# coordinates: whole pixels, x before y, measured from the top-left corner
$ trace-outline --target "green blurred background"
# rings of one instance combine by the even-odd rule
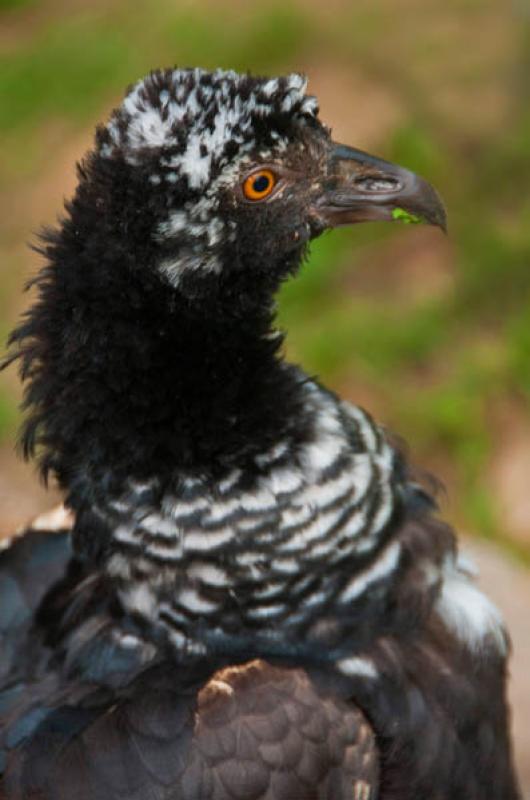
[[[272,74],[292,70],[305,71],[335,138],[391,159],[423,174],[437,186],[449,207],[450,236],[419,226],[373,224],[335,232],[317,240],[301,277],[285,287],[280,300],[281,323],[289,329],[289,355],[343,394],[366,407],[409,442],[415,461],[438,475],[447,487],[442,513],[470,535],[495,539],[511,561],[530,564],[530,118],[530,6],[526,0],[340,0],[254,3],[237,0],[138,0],[0,0],[0,336],[2,342],[29,299],[20,289],[41,262],[26,246],[42,223],[53,223],[75,185],[74,165],[90,145],[94,125],[119,101],[125,86],[156,66],[219,66]],[[8,531],[49,503],[29,469],[13,453],[20,392],[15,369],[0,374],[0,530]],[[491,586],[513,582],[491,572]],[[530,645],[527,638],[526,666],[514,667],[528,675]],[[530,746],[521,763],[530,776]]]
[[[393,159],[425,175],[440,189],[449,210],[450,237],[420,227],[374,224],[332,233],[318,241],[301,278],[286,287],[280,302],[282,324],[289,328],[289,354],[346,395],[365,405],[411,444],[415,460],[438,475],[447,486],[446,514],[470,532],[498,539],[519,558],[530,562],[530,421],[527,411],[530,382],[530,8],[500,0],[375,0],[279,3],[94,0],[0,0],[0,334],[2,341],[25,304],[20,288],[40,263],[26,245],[41,223],[53,223],[74,184],[74,164],[89,146],[94,126],[118,102],[125,86],[154,66],[175,64],[231,67],[272,74],[293,69],[305,71],[336,138]],[[19,392],[13,369],[0,378],[0,468],[8,481],[26,480],[11,458]],[[13,517],[23,510],[11,501]]]

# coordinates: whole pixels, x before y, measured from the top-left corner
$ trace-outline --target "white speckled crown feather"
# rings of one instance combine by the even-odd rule
[[[100,154],[108,158],[121,150],[130,163],[135,163],[138,152],[147,149],[164,149],[171,153],[166,166],[173,168],[179,176],[187,177],[189,189],[200,189],[207,185],[212,173],[212,166],[221,167],[239,153],[251,150],[256,146],[256,131],[266,132],[273,145],[281,147],[282,132],[291,120],[317,116],[318,104],[314,97],[305,95],[307,81],[304,76],[296,73],[283,77],[268,79],[218,69],[212,72],[196,68],[155,71],[133,86],[100,135]]]

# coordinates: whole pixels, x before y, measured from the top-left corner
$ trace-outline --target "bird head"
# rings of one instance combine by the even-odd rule
[[[140,269],[168,285],[190,303],[203,304],[213,300],[225,307],[245,309],[251,299],[273,294],[279,283],[298,268],[310,240],[330,227],[404,215],[445,227],[445,211],[433,187],[411,172],[357,150],[334,143],[327,128],[319,121],[317,99],[305,94],[306,80],[298,74],[268,80],[223,70],[179,69],[154,72],[131,88],[106,125],[98,128],[96,148],[87,167],[92,176],[91,195],[103,226],[126,236],[139,258],[132,259]]]
[[[401,168],[333,142],[329,130],[319,121],[317,99],[305,94],[306,80],[298,74],[268,79],[219,70],[177,69],[156,71],[130,88],[122,103],[97,130],[95,146],[79,167],[79,185],[58,228],[44,232],[40,249],[47,261],[36,278],[39,296],[10,338],[11,352],[6,363],[19,359],[28,412],[21,436],[27,457],[38,453],[43,474],[55,471],[62,486],[71,486],[75,476],[100,473],[111,464],[117,474],[158,474],[162,463],[209,463],[221,453],[266,447],[300,410],[295,378],[281,366],[281,335],[273,329],[274,293],[282,281],[298,270],[311,239],[330,227],[375,219],[392,219],[396,210],[444,227],[445,216],[439,197],[426,182]]]

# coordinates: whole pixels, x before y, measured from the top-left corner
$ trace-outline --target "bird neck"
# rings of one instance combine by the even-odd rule
[[[41,296],[13,337],[27,380],[26,405],[30,412],[23,435],[27,454],[32,455],[36,448],[43,471],[55,473],[75,508],[86,501],[88,484],[160,476],[188,468],[221,470],[271,446],[300,409],[299,380],[280,358],[281,336],[272,328],[272,302],[267,298],[232,316],[217,305],[198,309],[145,270],[125,270],[122,264],[71,264],[71,260],[55,258],[37,279]]]

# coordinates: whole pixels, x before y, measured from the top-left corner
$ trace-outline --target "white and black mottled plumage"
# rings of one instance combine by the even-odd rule
[[[444,212],[432,187],[405,170],[332,142],[300,75],[265,80],[223,71],[172,70],[154,72],[134,86],[97,136],[95,148],[79,168],[79,187],[59,228],[44,235],[45,266],[36,280],[40,297],[11,337],[12,359],[19,359],[26,388],[25,452],[58,478],[73,517],[41,522],[3,547],[0,558],[0,799],[173,800],[332,800],[515,800],[518,796],[511,763],[505,696],[507,640],[500,614],[478,590],[459,559],[452,532],[433,516],[434,501],[416,481],[392,439],[361,408],[343,402],[279,355],[282,337],[273,327],[273,292],[300,267],[309,240],[331,226],[391,216],[397,206],[443,227]],[[264,167],[276,182],[269,196],[256,202],[241,190],[248,177]],[[37,529],[60,528],[52,537]]]

